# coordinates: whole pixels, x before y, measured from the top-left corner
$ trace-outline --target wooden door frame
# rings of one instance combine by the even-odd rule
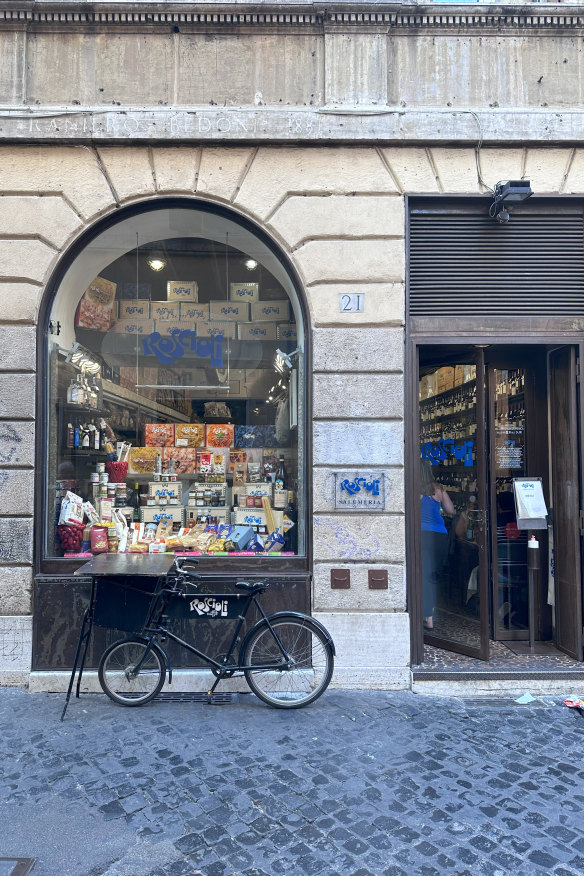
[[[580,661],[584,660],[583,649],[583,630],[582,623],[583,603],[582,588],[584,580],[583,555],[583,518],[584,490],[584,467],[582,457],[584,406],[582,402],[582,382],[580,378],[580,369],[584,358],[584,341],[580,339],[574,343],[567,341],[548,351],[548,372],[550,376],[550,393],[551,391],[551,355],[564,349],[572,348],[574,373],[574,382],[569,384],[573,391],[572,405],[575,411],[575,421],[572,428],[574,443],[574,457],[578,470],[577,478],[578,486],[577,520],[570,516],[569,521],[573,526],[573,537],[580,562],[579,592],[577,591],[579,614],[576,625],[576,643],[573,651],[560,645],[558,634],[568,624],[564,624],[560,607],[562,600],[556,601],[556,646],[575,659]],[[557,494],[553,495],[554,518],[554,552],[557,546],[556,532],[561,530],[556,526],[557,518]],[[558,587],[556,583],[555,592],[558,597]],[[569,610],[573,607],[569,602]]]
[[[417,516],[418,508],[415,498],[419,494],[418,437],[419,426],[418,419],[419,367],[418,347],[439,345],[451,347],[482,345],[509,345],[549,347],[553,346],[576,345],[584,355],[584,343],[582,334],[574,331],[573,322],[568,332],[565,319],[545,320],[546,326],[538,321],[537,327],[528,326],[524,333],[518,334],[516,330],[501,330],[500,321],[497,327],[488,321],[478,319],[475,332],[470,324],[453,328],[452,321],[445,321],[437,317],[428,333],[411,331],[411,324],[406,325],[405,374],[405,420],[404,441],[406,540],[406,602],[410,623],[411,665],[422,664],[424,644],[422,612],[421,564]],[[584,437],[584,405],[580,405],[579,416],[580,435]],[[584,473],[580,467],[581,490],[584,486]],[[581,440],[580,453],[584,450]]]

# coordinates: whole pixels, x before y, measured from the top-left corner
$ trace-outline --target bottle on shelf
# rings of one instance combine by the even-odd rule
[[[134,490],[132,498],[132,518],[134,522],[140,522],[140,510],[141,508],[139,482],[135,482],[134,486]]]
[[[288,501],[284,512],[293,525],[286,530],[284,535],[285,541],[285,550],[290,552],[297,553],[298,534],[297,531],[297,513],[294,500],[294,491],[290,490],[288,492]]]
[[[284,457],[280,456],[279,465],[277,471],[275,479],[275,490],[284,490],[286,485],[286,475],[284,463]]]
[[[79,419],[75,417],[74,424],[74,439],[73,448],[80,448],[80,434]]]
[[[67,426],[67,435],[66,444],[67,448],[74,448],[74,428],[72,422],[69,422]]]
[[[99,425],[94,423],[93,426],[93,449],[97,451],[101,450],[101,431]]]
[[[68,404],[75,404],[74,395],[76,399],[76,388],[75,379],[71,378],[70,384],[67,389],[67,393],[66,398]]]

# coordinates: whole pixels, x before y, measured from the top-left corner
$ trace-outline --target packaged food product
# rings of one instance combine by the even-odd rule
[[[254,302],[259,300],[259,283],[255,282],[250,282],[236,283],[232,282],[230,285],[230,299],[234,301],[243,301]]]
[[[259,426],[255,425],[236,425],[234,431],[235,448],[256,448],[273,447],[277,446],[275,431],[275,425],[263,425]]]
[[[84,513],[88,520],[92,525],[99,521],[99,516],[95,508],[90,501],[88,501],[83,504],[83,509]]]
[[[244,486],[246,482],[247,472],[247,463],[235,463],[233,469],[233,487]]]
[[[203,475],[209,475],[213,473],[213,462],[212,453],[205,451],[197,452],[197,471]]]
[[[108,548],[108,552],[113,553],[118,553],[119,540],[115,528],[108,528],[107,534]]]
[[[138,319],[134,318],[129,318],[119,319],[115,324],[113,330],[116,333],[127,335],[150,335],[154,330],[154,319]]]
[[[207,424],[206,429],[206,446],[209,448],[228,448],[233,446],[234,440],[234,426],[229,424]]]
[[[81,525],[75,524],[62,524],[57,527],[58,535],[64,552],[71,552],[75,553],[80,551],[83,545],[85,528]]]
[[[132,474],[153,474],[155,469],[155,463],[157,452],[157,447],[131,447],[129,457],[129,472]]]
[[[167,282],[167,301],[177,301],[198,302],[198,286],[197,282],[193,280],[189,281],[182,281],[175,280]]]
[[[156,537],[157,530],[158,526],[156,523],[151,522],[145,524],[143,533],[140,540],[147,543],[154,541]]]
[[[173,525],[172,520],[161,520],[158,524],[156,531],[156,539],[166,539],[172,535],[173,531]]]
[[[97,276],[90,284],[83,294],[76,313],[75,326],[93,329],[99,331],[107,331],[111,326],[113,319],[113,308],[116,291],[116,284],[104,278]]]
[[[148,319],[150,316],[150,300],[133,298],[134,299],[121,299],[118,303],[118,315],[119,319]]]
[[[181,321],[189,321],[196,322],[209,320],[209,303],[195,303],[182,301],[180,305],[180,313]]]
[[[187,323],[187,321],[166,319],[158,319],[156,322],[156,331],[161,335],[172,335],[173,332],[180,332],[187,329],[193,331],[196,325]]]
[[[274,455],[266,455],[266,451],[264,451],[263,462],[263,470],[265,479],[268,480],[269,479],[273,481],[277,472],[279,463],[278,458]]]
[[[225,542],[226,544],[226,538],[217,538],[211,542],[207,548],[207,552],[211,553],[224,552],[226,551]]]
[[[237,335],[239,340],[276,340],[276,324],[267,322],[257,323],[238,323],[237,328]]]
[[[252,322],[268,322],[272,323],[281,322],[289,323],[290,319],[290,310],[289,301],[287,300],[279,300],[261,301],[253,302],[251,308],[251,318]]]
[[[236,550],[243,550],[254,534],[252,527],[248,525],[235,525],[232,529],[229,535],[229,540],[233,543]]]
[[[226,450],[215,450],[212,455],[213,457],[213,473],[217,476],[224,478],[228,465],[228,451]]]
[[[148,553],[148,543],[137,541],[129,545],[128,551],[134,553]]]
[[[113,505],[113,500],[105,498],[100,498],[98,501],[98,509],[99,517],[101,521],[112,521]]]
[[[175,425],[172,423],[145,423],[145,443],[147,447],[162,447],[174,445],[175,439]]]
[[[173,461],[175,474],[192,474],[196,473],[197,467],[197,453],[196,449],[188,447],[174,447],[166,446],[163,450],[163,460],[167,462]]]
[[[234,472],[236,464],[245,464],[247,460],[247,454],[245,450],[230,450],[229,459],[229,468],[230,472]]]
[[[258,463],[247,463],[247,474],[248,482],[253,483],[257,483],[261,482],[261,465]]]
[[[180,308],[178,303],[168,302],[170,303],[153,301],[151,305],[151,316],[158,321],[159,320],[174,320],[178,321],[180,318]]]
[[[285,544],[285,538],[277,529],[267,536],[264,544],[265,550],[271,553],[277,553],[281,552],[283,547]]]
[[[205,424],[187,424],[177,423],[175,426],[175,447],[202,447],[205,443]]]
[[[196,549],[204,552],[208,552],[211,546],[217,539],[216,533],[212,531],[206,531],[201,533],[197,536],[196,543]]]
[[[59,519],[59,525],[65,525],[69,524],[83,526],[84,512],[83,499],[79,496],[68,490],[62,501]]]
[[[261,536],[256,533],[252,538],[245,546],[245,551],[250,551],[256,553],[260,553],[265,551],[266,549],[264,542]]]
[[[202,321],[197,323],[197,336],[201,338],[206,337],[213,337],[217,335],[221,335],[225,338],[235,339],[236,323],[231,321]]]
[[[91,530],[90,541],[92,553],[96,554],[108,552],[108,542],[107,527],[103,526],[93,526]]]
[[[179,535],[172,535],[166,538],[166,550],[171,551],[182,550],[183,544]]]
[[[283,340],[297,342],[297,328],[296,324],[292,323],[287,324],[283,323],[277,325],[277,338]]]
[[[210,320],[224,320],[248,322],[250,318],[250,306],[248,302],[236,301],[228,301],[222,300],[220,301],[211,301],[209,307]]]
[[[181,542],[184,548],[190,549],[194,549],[196,548],[198,536],[204,532],[204,525],[198,524],[191,528],[180,537]]]

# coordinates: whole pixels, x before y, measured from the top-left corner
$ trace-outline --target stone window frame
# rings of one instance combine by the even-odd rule
[[[277,241],[257,222],[233,207],[195,196],[169,196],[144,198],[116,208],[86,226],[60,257],[46,285],[39,309],[37,328],[37,363],[35,481],[35,509],[38,525],[34,527],[33,566],[35,574],[70,574],[85,561],[48,556],[45,549],[45,510],[47,506],[46,450],[49,437],[48,399],[49,395],[48,354],[51,309],[64,277],[75,260],[81,256],[88,245],[102,233],[120,222],[153,210],[173,208],[199,210],[221,216],[239,225],[259,240],[280,263],[297,298],[298,310],[303,322],[304,342],[304,378],[298,381],[298,398],[304,398],[301,406],[304,434],[303,450],[304,530],[304,551],[302,555],[278,559],[269,556],[248,558],[238,557],[232,568],[249,572],[307,573],[312,569],[312,384],[312,338],[310,312],[306,294],[298,272],[288,255]],[[214,572],[225,566],[222,559],[203,555],[201,570]]]

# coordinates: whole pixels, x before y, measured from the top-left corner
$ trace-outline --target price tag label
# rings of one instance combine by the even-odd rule
[[[364,312],[364,293],[347,293],[339,295],[340,312],[346,313],[355,312]]]

